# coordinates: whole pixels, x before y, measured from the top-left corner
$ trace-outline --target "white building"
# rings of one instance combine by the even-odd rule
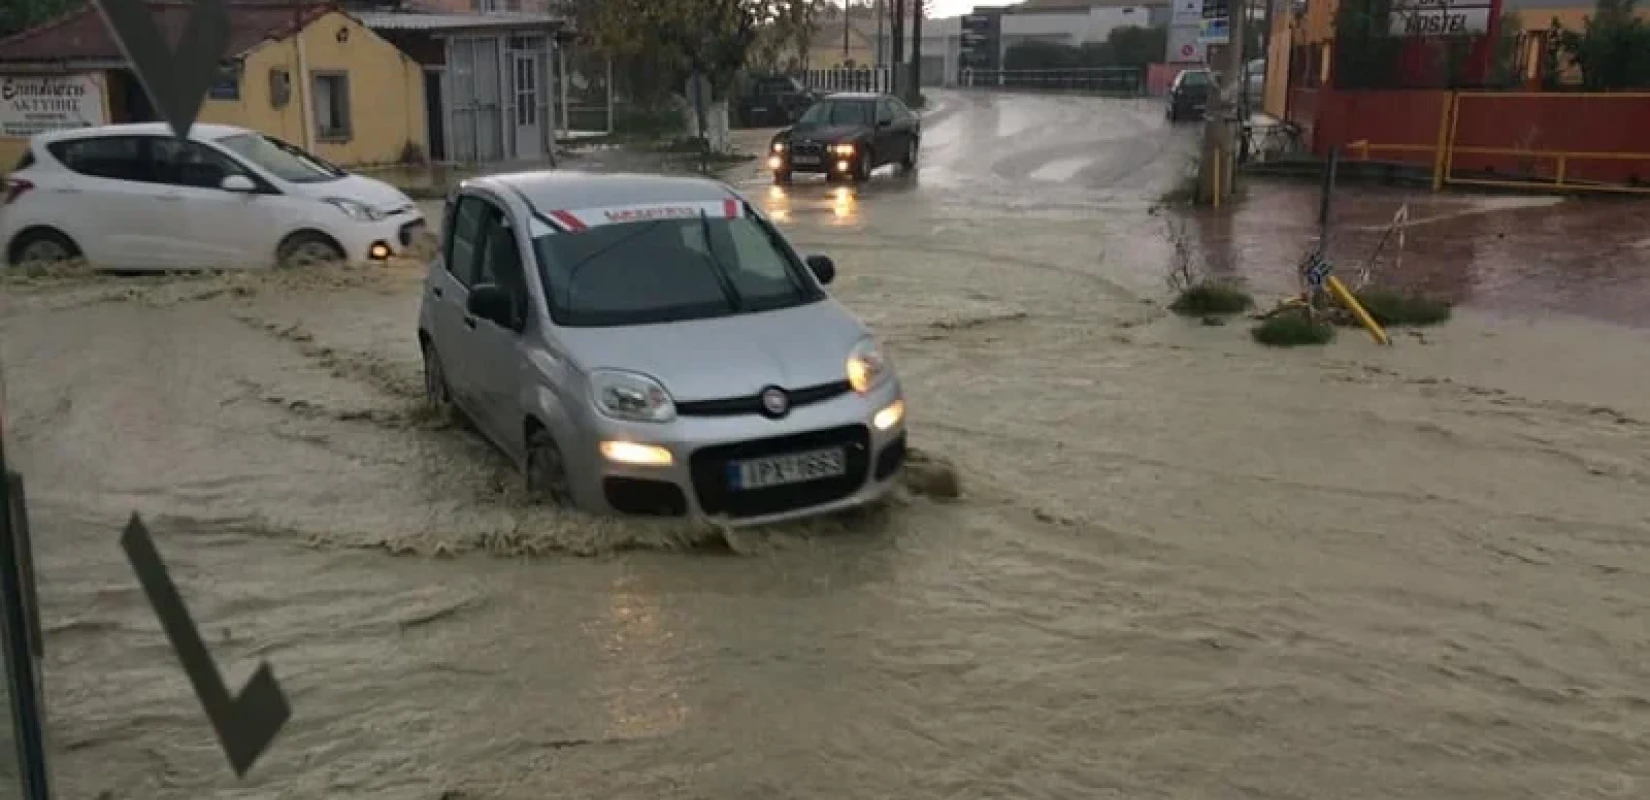
[[[1033,7],[1010,6],[1002,12],[999,60],[1008,49],[1025,42],[1040,41],[1076,46],[1094,42],[1105,42],[1113,29],[1127,26],[1148,27],[1168,24],[1170,14],[1169,0],[1145,0],[1138,2],[1123,0],[1073,0],[1069,5]],[[956,84],[960,70],[961,40],[961,16],[923,21],[922,31],[923,84],[932,86]],[[891,54],[892,36],[885,31],[879,41],[882,62],[886,63]],[[907,59],[910,52],[910,34],[908,30],[906,49]]]

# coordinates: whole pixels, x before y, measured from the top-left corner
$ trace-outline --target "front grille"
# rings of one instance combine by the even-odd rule
[[[399,241],[402,246],[410,246],[422,232],[426,229],[427,225],[426,221],[422,220],[418,220],[402,225],[399,230]]]
[[[604,496],[610,506],[619,513],[652,516],[681,516],[687,512],[686,498],[680,488],[669,482],[615,476],[603,479]]]
[[[759,393],[745,396],[697,401],[686,401],[677,403],[677,413],[684,416],[723,416],[762,415],[764,411]],[[790,409],[826,401],[852,391],[849,383],[844,380],[836,382],[811,386],[787,391]]]
[[[791,150],[793,157],[794,155],[823,157],[825,153],[825,147],[823,143],[811,142],[801,142],[793,145]]]
[[[870,465],[869,432],[864,425],[851,425],[806,433],[705,448],[695,451],[690,458],[690,472],[701,509],[708,514],[724,514],[735,518],[767,515],[819,505],[847,497],[863,485]],[[733,461],[807,451],[831,446],[844,446],[846,474],[836,478],[748,491],[733,491],[727,486],[726,468]]]

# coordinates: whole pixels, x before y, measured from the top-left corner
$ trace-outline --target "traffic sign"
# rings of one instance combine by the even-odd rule
[[[219,68],[229,38],[229,19],[223,0],[197,0],[181,35],[177,51],[170,48],[153,15],[143,0],[94,0],[148,96],[176,136],[185,138],[197,117],[202,103],[219,76]]]

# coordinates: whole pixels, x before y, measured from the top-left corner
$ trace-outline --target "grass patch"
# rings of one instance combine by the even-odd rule
[[[1335,328],[1327,323],[1310,319],[1304,309],[1291,308],[1283,310],[1266,319],[1252,329],[1251,334],[1255,341],[1264,345],[1278,347],[1290,347],[1328,344],[1335,338]]]
[[[1202,282],[1183,290],[1169,306],[1170,310],[1180,315],[1202,317],[1237,314],[1245,312],[1254,306],[1254,300],[1250,295],[1234,287],[1218,283]]]
[[[1355,293],[1357,299],[1377,322],[1384,327],[1412,326],[1417,327],[1441,324],[1451,318],[1452,308],[1449,302],[1383,287],[1369,287]],[[1348,324],[1356,324],[1354,319]]]

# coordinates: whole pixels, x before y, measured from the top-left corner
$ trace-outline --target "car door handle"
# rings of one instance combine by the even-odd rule
[[[464,316],[463,321],[466,327],[472,330],[476,329],[477,325],[477,319],[473,316]]]

